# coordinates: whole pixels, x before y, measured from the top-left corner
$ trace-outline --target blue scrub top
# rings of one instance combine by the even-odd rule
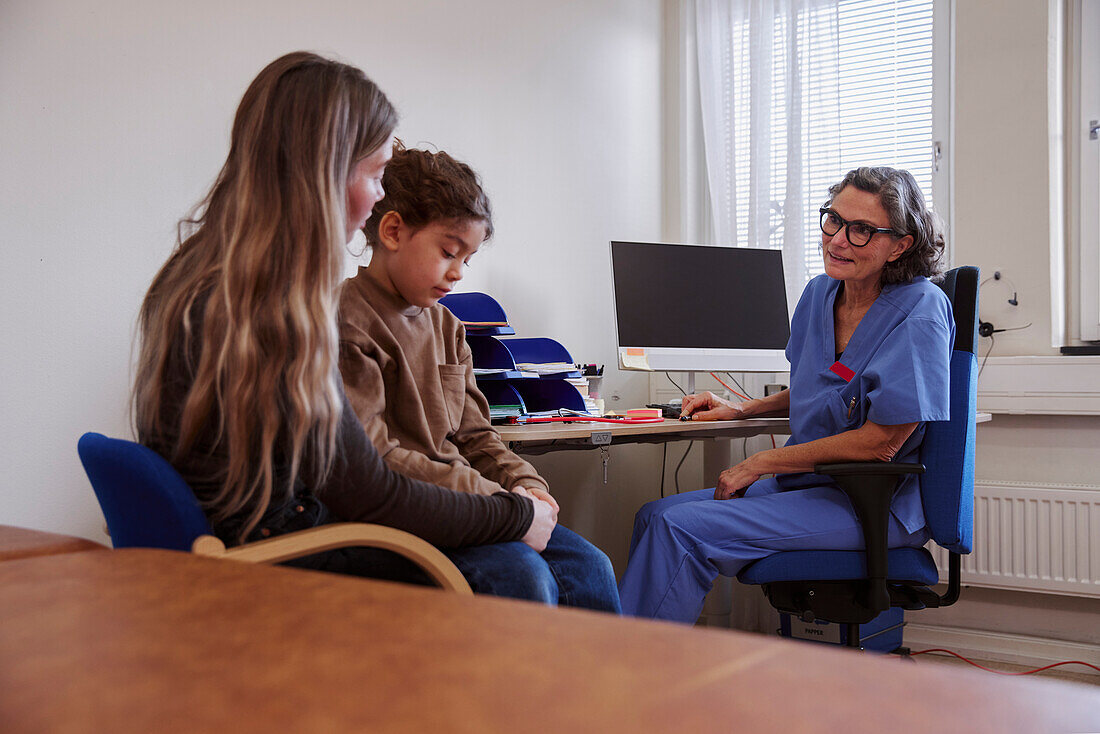
[[[860,322],[839,361],[835,355],[834,304],[842,282],[821,274],[807,285],[793,315],[786,355],[791,364],[790,395],[790,438],[786,445],[800,444],[857,428],[868,420],[884,425],[920,422],[895,458],[895,462],[917,462],[926,421],[949,420],[950,357],[955,331],[950,302],[943,290],[922,276],[906,284],[887,285]],[[909,532],[913,533],[925,526],[917,476],[907,474],[895,495],[890,510]],[[809,473],[780,475],[775,478],[784,490],[834,484],[830,478]]]

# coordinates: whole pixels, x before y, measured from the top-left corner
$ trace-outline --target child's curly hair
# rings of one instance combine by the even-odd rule
[[[491,206],[477,175],[468,165],[455,159],[445,152],[432,152],[420,149],[407,149],[400,140],[395,140],[392,159],[386,167],[382,182],[385,195],[375,206],[363,229],[368,245],[378,244],[378,225],[384,215],[391,211],[397,212],[408,226],[416,230],[438,221],[481,221],[486,227],[486,241],[493,235]]]

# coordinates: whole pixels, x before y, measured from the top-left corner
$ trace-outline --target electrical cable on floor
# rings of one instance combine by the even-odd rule
[[[679,470],[694,446],[695,441],[690,441],[688,447],[683,456],[678,464],[674,473],[675,481],[676,493],[680,494],[680,489],[678,477]]]
[[[1075,664],[1084,665],[1100,672],[1100,667],[1083,661],[1073,660],[1054,663],[1027,671],[1017,672],[1001,671],[989,668],[979,664],[959,654],[949,650],[941,648],[933,648],[914,652],[910,652],[908,656],[913,657],[921,654],[938,652],[951,655],[973,666],[995,674],[1015,676],[1028,675],[1063,665]]]

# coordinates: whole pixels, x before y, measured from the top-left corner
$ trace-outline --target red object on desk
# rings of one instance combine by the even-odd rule
[[[609,418],[593,416],[544,416],[542,417],[511,417],[506,421],[510,425],[519,425],[531,423],[570,422],[597,422],[627,424],[664,423],[664,418]]]

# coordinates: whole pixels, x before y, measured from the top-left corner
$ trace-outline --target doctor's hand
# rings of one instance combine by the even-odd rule
[[[749,465],[752,457],[722,472],[715,488],[714,499],[719,500],[725,500],[743,497],[747,488],[761,477],[762,473],[756,471]]]
[[[734,403],[716,396],[711,392],[707,391],[699,394],[686,395],[682,400],[681,411],[681,416],[690,416],[692,420],[705,421],[742,419],[748,417],[746,410],[747,403]]]

